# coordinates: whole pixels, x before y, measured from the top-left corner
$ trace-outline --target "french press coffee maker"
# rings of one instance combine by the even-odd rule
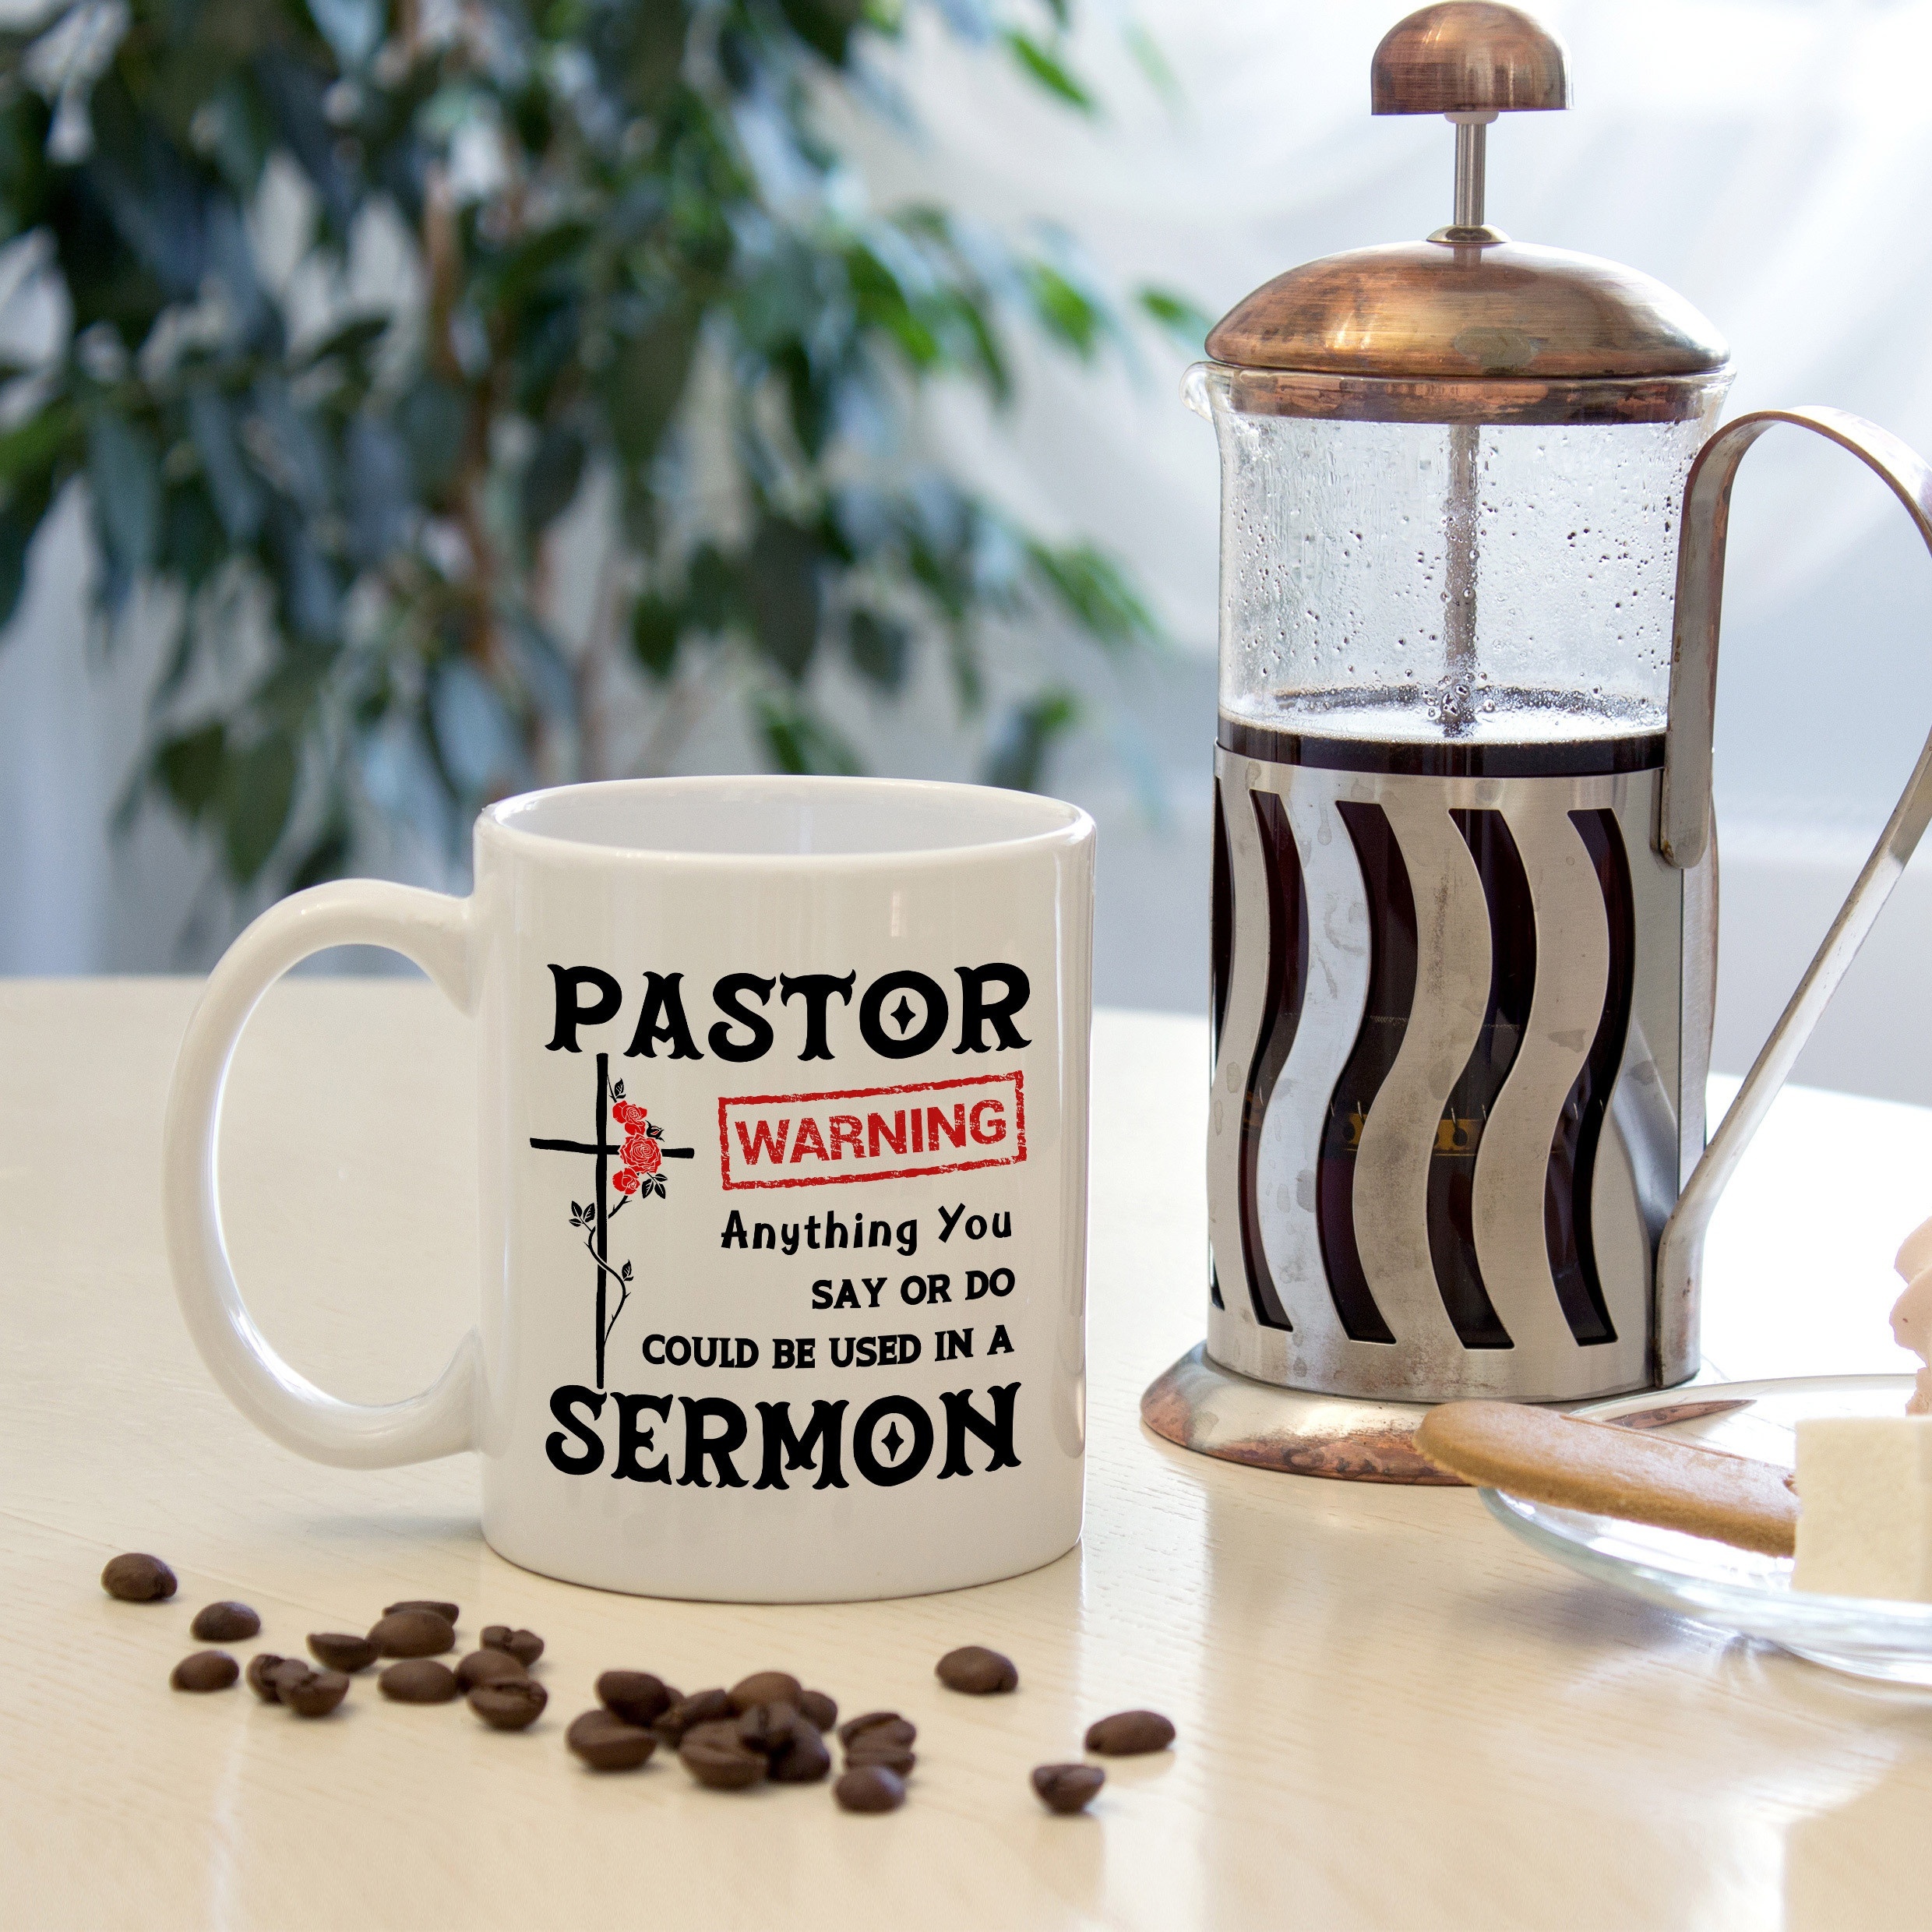
[[[1413,13],[1384,37],[1371,65],[1373,113],[1444,115],[1455,127],[1454,219],[1424,240],[1349,252],[1290,270],[1243,300],[1212,331],[1186,395],[1215,425],[1222,463],[1220,696],[1214,853],[1208,1338],[1148,1390],[1142,1416],[1156,1432],[1207,1454],[1309,1473],[1386,1481],[1444,1481],[1412,1446],[1423,1405],[1469,1396],[1562,1404],[1680,1383],[1696,1372],[1701,1239],[1717,1197],[1932,814],[1932,745],[1817,957],[1707,1149],[1704,1107],[1715,986],[1716,870],[1709,795],[1717,637],[1729,494],[1743,452],[1775,421],[1818,430],[1884,475],[1932,545],[1932,474],[1913,453],[1874,426],[1828,409],[1757,412],[1712,433],[1731,375],[1726,344],[1694,308],[1650,277],[1603,259],[1514,242],[1485,221],[1484,142],[1499,114],[1569,105],[1561,43],[1514,8],[1455,0]]]

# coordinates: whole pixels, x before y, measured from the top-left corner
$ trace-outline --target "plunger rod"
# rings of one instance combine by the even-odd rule
[[[1457,119],[1456,125],[1454,225],[1459,227],[1478,227],[1484,224],[1486,120]]]

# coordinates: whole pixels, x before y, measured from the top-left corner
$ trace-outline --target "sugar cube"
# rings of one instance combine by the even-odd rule
[[[1932,1602],[1932,1416],[1882,1416],[1804,1419],[1796,1423],[1796,1486],[1800,1504],[1793,1586],[1802,1591],[1852,1596]]]

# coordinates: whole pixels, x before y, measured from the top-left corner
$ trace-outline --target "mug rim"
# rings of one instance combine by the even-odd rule
[[[1049,795],[963,782],[870,776],[754,773],[680,775],[580,781],[523,792],[483,808],[474,823],[477,836],[489,835],[525,857],[597,864],[639,861],[685,866],[819,869],[943,865],[1084,844],[1095,835],[1095,822],[1084,809]],[[1041,822],[1034,828],[957,843],[851,851],[742,851],[689,849],[672,846],[608,843],[516,822],[538,814],[552,800],[594,793],[618,798],[674,791],[687,794],[747,791],[767,793],[774,800],[834,792],[878,802],[914,793],[936,800],[945,796],[970,811],[995,799],[1037,813]]]

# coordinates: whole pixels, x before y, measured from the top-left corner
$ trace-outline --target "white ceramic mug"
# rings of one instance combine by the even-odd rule
[[[1094,827],[1058,801],[982,788],[859,779],[728,777],[594,784],[513,799],[479,818],[469,899],[358,880],[298,893],[256,920],[217,966],[184,1040],[169,1101],[164,1150],[167,1236],[178,1298],[201,1353],[231,1398],[277,1440],[321,1461],[366,1468],[478,1451],[486,1539],[509,1560],[559,1578],[631,1592],[744,1601],[852,1599],[939,1590],[1010,1576],[1057,1557],[1078,1539],[1084,1469],[1085,1182]],[[414,959],[478,1025],[481,1317],[429,1391],[384,1408],[346,1404],[316,1388],[275,1354],[249,1320],[225,1251],[215,1176],[221,1088],[242,1026],[267,987],[307,954],[347,943],[382,945]]]

